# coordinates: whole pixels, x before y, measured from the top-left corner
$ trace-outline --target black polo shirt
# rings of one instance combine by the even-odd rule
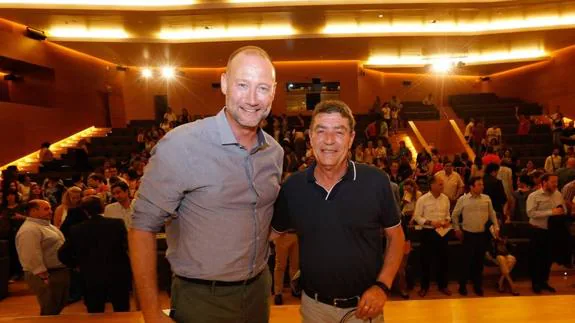
[[[316,292],[322,296],[344,298],[359,296],[375,282],[382,267],[383,257],[381,229],[400,225],[400,214],[391,189],[389,177],[383,171],[371,166],[349,162],[348,171],[329,193],[317,183],[314,177],[314,166],[290,176],[282,186],[276,203],[272,226],[275,231],[284,232],[290,229],[295,229],[299,239],[301,276],[304,289]]]

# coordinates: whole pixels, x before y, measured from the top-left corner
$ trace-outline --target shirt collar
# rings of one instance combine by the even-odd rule
[[[29,217],[28,216],[27,220],[41,225],[48,226],[50,225],[50,221],[48,220],[41,219]]]
[[[215,116],[217,128],[220,135],[221,143],[223,145],[239,145],[237,140],[233,133],[227,118],[225,111],[225,107]],[[257,136],[258,143],[257,147],[261,147],[268,144],[267,139],[266,139],[262,129],[258,127]]]
[[[349,162],[348,160],[348,167],[347,171],[342,178],[342,180],[349,180],[356,181],[357,177],[357,173],[356,166],[355,162],[350,160]],[[308,182],[310,182],[315,183],[316,181],[314,174],[315,167],[317,166],[317,163],[313,163],[307,170],[307,178]]]

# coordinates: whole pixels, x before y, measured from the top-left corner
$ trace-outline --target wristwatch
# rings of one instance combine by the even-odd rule
[[[384,283],[380,281],[377,281],[373,284],[383,290],[386,295],[389,296],[391,292],[391,289]]]

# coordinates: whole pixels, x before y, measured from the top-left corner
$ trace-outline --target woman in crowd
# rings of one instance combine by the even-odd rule
[[[413,225],[412,217],[415,209],[416,201],[420,198],[422,194],[418,189],[417,184],[411,179],[406,179],[403,184],[403,195],[401,203],[402,223],[402,227],[404,232],[405,238],[404,255],[400,267],[396,276],[395,282],[402,298],[407,299],[409,298],[408,289],[408,283],[407,266],[409,255],[411,251],[411,241],[409,231],[409,227]]]
[[[68,214],[69,209],[78,207],[80,203],[82,196],[82,190],[78,187],[75,186],[68,188],[64,194],[62,199],[62,203],[57,207],[54,213],[54,218],[53,223],[56,227],[60,227],[66,218]]]
[[[0,237],[0,239],[6,239],[7,237],[8,243],[10,264],[9,273],[12,280],[18,280],[22,275],[22,268],[19,261],[15,243],[15,238],[18,231],[26,218],[24,207],[20,203],[19,193],[15,190],[11,189],[3,193],[2,199],[2,203],[0,207],[0,222],[5,224],[1,225],[5,228],[0,231],[7,231],[0,234],[4,237]]]

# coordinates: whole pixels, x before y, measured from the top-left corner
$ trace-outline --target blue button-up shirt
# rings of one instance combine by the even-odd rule
[[[239,144],[232,132],[223,108],[216,116],[178,127],[167,134],[154,149],[140,186],[138,197],[134,205],[132,228],[157,233],[165,223],[168,248],[167,257],[175,274],[190,278],[226,281],[239,281],[253,277],[265,268],[268,258],[268,237],[274,202],[279,192],[283,158],[283,148],[270,136],[259,129],[257,146],[249,152]]]

